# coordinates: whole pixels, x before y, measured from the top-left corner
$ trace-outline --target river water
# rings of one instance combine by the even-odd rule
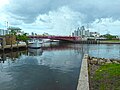
[[[89,45],[85,44],[84,45],[80,44],[66,44],[52,43],[54,44],[49,44],[43,45],[44,47],[40,49],[30,49],[17,52],[4,53],[0,54],[0,90],[76,90],[79,73],[82,59],[84,54],[87,53],[91,56],[109,58],[114,58],[119,59],[120,57],[120,45],[110,45],[105,44],[101,45],[93,44]]]

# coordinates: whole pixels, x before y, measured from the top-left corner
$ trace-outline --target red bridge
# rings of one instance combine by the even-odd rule
[[[47,39],[56,40],[69,41],[74,41],[81,40],[81,37],[71,36],[27,36],[30,38],[34,38]]]

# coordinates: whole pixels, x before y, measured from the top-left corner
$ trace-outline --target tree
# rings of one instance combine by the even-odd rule
[[[27,37],[27,33],[22,34],[24,35],[18,35],[16,36],[17,40],[26,42],[26,41],[30,39]]]
[[[18,36],[17,33],[22,31],[21,30],[19,27],[9,27],[8,30],[10,30],[9,34],[11,35],[15,35],[17,40],[19,41],[23,41],[26,42],[28,40],[27,33],[25,33],[21,35],[19,34]]]
[[[103,35],[104,37],[110,40],[115,39],[116,39],[116,36],[108,34]]]

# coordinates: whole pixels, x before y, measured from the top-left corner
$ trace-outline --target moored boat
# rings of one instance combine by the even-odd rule
[[[42,47],[43,40],[42,42],[42,40],[34,39],[31,41],[27,43],[29,44],[28,47],[30,48],[37,49]]]

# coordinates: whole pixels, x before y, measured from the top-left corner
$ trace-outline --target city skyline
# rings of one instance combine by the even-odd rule
[[[82,27],[79,27],[75,30],[72,32],[72,36],[79,36],[83,38],[84,38],[87,37],[85,38],[90,37],[100,37],[100,33],[98,32],[91,32],[87,27],[87,30],[84,26],[80,26]],[[108,32],[108,34],[109,34],[109,33]]]
[[[119,13],[120,5],[120,1],[118,0],[114,1],[110,0],[103,1],[105,0],[97,1],[99,0],[83,0],[79,1],[67,0],[62,1],[60,0],[53,0],[52,2],[49,0],[44,0],[44,2],[41,0],[22,0],[18,1],[14,0],[0,0],[0,29],[2,29],[6,28],[6,22],[9,22],[8,25],[9,26],[19,27],[26,32],[31,34],[31,32],[39,33],[42,34],[45,32],[46,32],[53,35],[69,35],[78,27],[80,27],[84,25],[85,27],[89,28],[90,31],[97,32],[104,34],[109,33],[115,35],[120,35],[120,31],[119,33],[120,27],[120,15],[119,17],[120,11]]]

